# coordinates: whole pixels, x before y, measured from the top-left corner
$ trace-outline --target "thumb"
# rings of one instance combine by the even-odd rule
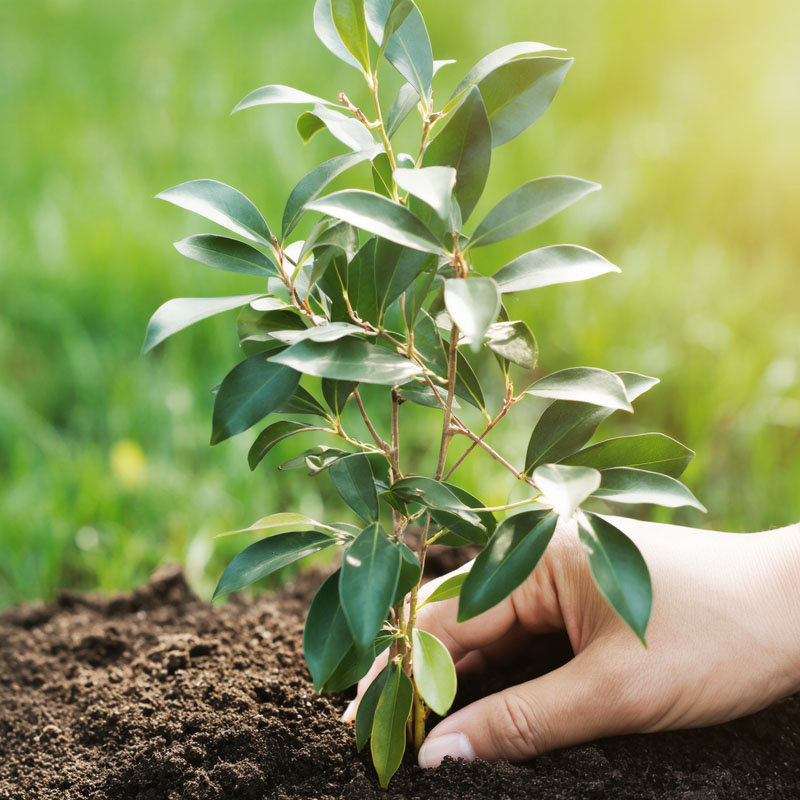
[[[444,720],[431,731],[419,751],[418,758],[420,767],[435,767],[447,756],[469,760],[476,758],[487,760],[508,759],[514,761],[526,760],[550,750],[608,735],[619,722],[611,712],[609,698],[610,692],[609,670],[598,669],[600,659],[588,648],[559,669],[538,678],[484,698],[465,707]]]

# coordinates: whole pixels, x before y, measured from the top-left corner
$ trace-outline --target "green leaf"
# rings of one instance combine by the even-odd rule
[[[483,524],[479,516],[469,506],[464,503],[446,486],[441,482],[425,476],[413,476],[398,480],[391,487],[392,493],[402,501],[408,503],[416,503],[435,510],[446,511],[467,522],[471,525],[483,529]]]
[[[328,415],[320,403],[303,386],[298,386],[294,394],[281,408],[278,413],[295,414],[308,414],[322,417],[327,419]]]
[[[341,60],[353,67],[360,68],[359,63],[351,54],[342,41],[333,21],[331,0],[316,0],[314,11],[314,29],[317,36],[328,49]]]
[[[358,705],[355,724],[357,751],[361,751],[371,736],[376,708],[386,682],[395,669],[395,664],[389,663],[374,679],[364,693]]]
[[[303,178],[293,189],[288,199],[283,213],[282,232],[283,239],[293,230],[304,214],[304,206],[309,202],[318,197],[322,190],[339,175],[361,162],[374,158],[377,153],[382,152],[376,148],[361,150],[334,157],[320,164]]]
[[[415,88],[410,84],[406,83],[400,89],[397,96],[386,117],[385,126],[388,138],[392,138],[408,115],[417,105],[419,101],[419,97]]]
[[[357,383],[349,381],[322,379],[322,392],[327,404],[336,418],[340,417],[342,411],[347,401],[357,387]]]
[[[392,35],[402,24],[415,7],[411,0],[371,0],[365,4],[365,15],[369,31],[379,46],[384,47]]]
[[[510,517],[500,523],[485,549],[477,556],[461,588],[457,620],[461,622],[481,614],[499,603],[528,578],[544,552],[556,528],[557,517],[548,511],[527,511]]]
[[[341,459],[348,457],[353,453],[332,447],[320,445],[310,449],[280,465],[279,470],[299,469],[307,467],[311,476],[316,475],[328,468]]]
[[[457,170],[455,197],[460,207],[463,221],[468,219],[475,207],[484,189],[490,168],[492,145],[491,127],[483,100],[478,88],[473,88],[459,107],[428,146],[423,157],[423,166],[448,166]]]
[[[394,171],[395,181],[400,189],[421,200],[431,207],[442,220],[448,221],[450,217],[452,196],[456,181],[456,171],[453,167],[431,166],[413,169],[407,168],[399,168]]]
[[[602,483],[594,495],[608,501],[629,504],[654,504],[672,508],[687,506],[695,508],[706,514],[707,510],[692,493],[689,489],[676,479],[664,474],[630,467],[618,467],[603,470],[602,475]]]
[[[246,305],[264,295],[252,294],[239,296],[219,297],[177,298],[168,301],[161,305],[152,316],[148,324],[142,349],[142,353],[147,353],[170,336],[200,321],[220,313]]]
[[[388,156],[385,151],[381,151],[372,160],[372,165],[373,185],[376,193],[391,199],[393,195],[392,184],[392,168]]]
[[[453,703],[456,694],[457,682],[455,666],[448,650],[442,642],[433,635],[415,627],[412,632],[414,681],[420,694],[427,705],[439,716],[445,716]]]
[[[539,42],[520,42],[507,45],[492,52],[480,60],[457,86],[444,110],[446,111],[453,107],[466,92],[503,64],[521,56],[531,55],[547,51],[563,51],[563,48],[553,47]]]
[[[337,491],[348,506],[367,523],[377,520],[379,515],[377,494],[372,470],[368,457],[363,453],[357,453],[338,460],[329,468],[329,475]]]
[[[376,143],[371,133],[356,119],[345,115],[333,109],[317,105],[313,110],[304,112],[297,120],[297,129],[304,143],[308,143],[316,134],[325,129],[336,139],[355,152],[367,151],[370,155],[374,153]]]
[[[384,239],[378,239],[376,243],[373,268],[376,302],[379,321],[383,321],[385,315],[390,305],[404,293],[422,271],[435,263],[435,257],[426,253],[410,249]]]
[[[401,554],[401,565],[397,588],[393,604],[396,605],[404,600],[406,596],[419,582],[421,575],[421,567],[419,559],[413,551],[405,544],[401,542],[399,546]]]
[[[645,433],[634,435],[617,437],[582,449],[559,462],[563,464],[588,466],[601,470],[617,467],[632,467],[665,474],[678,479],[694,456],[694,452],[672,438],[660,433]]]
[[[348,336],[361,335],[365,333],[362,327],[346,322],[333,322],[305,328],[301,330],[276,330],[271,333],[273,338],[285,344],[292,345],[302,341],[325,342],[333,342]]]
[[[201,234],[189,237],[174,244],[175,248],[183,255],[193,260],[219,270],[260,276],[269,275],[279,276],[279,270],[273,262],[258,250],[243,242],[227,237],[210,234]]]
[[[256,531],[269,530],[286,527],[294,527],[298,525],[306,525],[316,528],[327,528],[324,525],[303,514],[291,512],[281,512],[261,518],[251,525],[245,528],[228,531],[219,534],[214,538],[219,538],[241,533]]]
[[[597,470],[588,467],[576,466],[566,466],[559,464],[545,464],[536,468],[533,473],[533,479],[547,502],[552,505],[554,512],[565,519],[572,518],[579,506],[601,485],[601,473]]]
[[[241,192],[223,183],[213,180],[201,179],[183,183],[159,193],[156,197],[198,214],[250,240],[272,247],[272,234],[266,222],[254,204]]]
[[[380,195],[368,191],[352,189],[336,192],[307,204],[305,208],[320,212],[342,220],[364,230],[404,246],[425,252],[438,253],[446,252],[441,244],[423,222],[404,206]]]
[[[599,184],[577,178],[566,176],[553,176],[531,180],[524,184],[501,201],[492,209],[480,224],[471,238],[468,247],[477,247],[495,243],[522,233],[540,224],[586,195],[601,188]]]
[[[429,98],[434,70],[433,56],[429,36],[422,16],[415,4],[407,0],[407,5],[412,6],[385,42],[383,38],[386,29],[390,23],[395,24],[402,14],[404,8],[391,0],[369,0],[367,19],[372,36],[382,47],[385,57],[416,91],[420,98]]]
[[[367,28],[364,9],[364,0],[331,0],[330,4],[333,24],[342,42],[366,73],[370,72],[370,61]]]
[[[641,554],[633,542],[621,531],[609,522],[594,514],[585,514],[579,525],[579,535],[586,554],[592,576],[600,591],[612,607],[645,645],[645,633],[652,605],[652,589],[648,568]]]
[[[254,90],[244,97],[236,106],[231,113],[235,113],[248,108],[264,105],[283,104],[320,104],[334,106],[340,105],[297,89],[283,85],[267,85]]]
[[[383,639],[379,636],[374,647],[370,647],[364,650],[353,644],[323,688],[323,692],[340,692],[345,690],[357,683],[367,675],[372,666],[377,655],[390,645],[394,638],[387,635]]]
[[[397,387],[404,398],[418,405],[425,407],[441,410],[442,406],[437,399],[429,385],[412,382]],[[461,407],[457,399],[453,398],[453,410],[457,410]]]
[[[289,329],[304,330],[306,326],[302,319],[294,308],[281,308],[270,311],[258,311],[247,305],[242,309],[237,318],[237,333],[241,347],[248,356],[275,346],[276,342],[271,335],[272,331]]]
[[[619,268],[609,262],[601,256],[586,248],[574,245],[555,245],[531,251],[520,256],[502,267],[493,277],[500,287],[501,293],[507,293],[530,290],[552,285],[581,281],[611,272],[620,272]]]
[[[297,388],[300,377],[299,373],[287,367],[268,360],[272,351],[252,355],[232,369],[223,380],[215,398],[213,413],[211,444],[214,445],[248,429],[266,416],[280,409],[292,396]]]
[[[417,608],[419,610],[424,606],[432,603],[439,602],[459,597],[462,585],[466,579],[468,572],[459,572],[447,578],[438,585],[436,587],[431,594],[420,603]]]
[[[325,683],[329,679],[352,645],[352,641],[346,619],[339,600],[339,569],[325,580],[312,601],[306,619],[303,636],[303,650],[305,659],[312,677],[315,690],[320,691]]]
[[[402,384],[422,370],[413,362],[384,348],[353,338],[346,338],[334,342],[320,343],[305,341],[292,346],[272,357],[276,363],[283,364],[306,374],[335,379],[389,385]]]
[[[281,441],[297,434],[312,431],[321,431],[325,428],[311,426],[293,421],[283,420],[272,424],[261,432],[251,447],[248,454],[248,462],[250,469],[254,470],[271,449]]]
[[[624,384],[621,378],[615,374],[602,369],[587,367],[576,367],[558,371],[544,377],[533,384],[524,392],[530,395],[552,399],[576,401],[614,409],[619,409],[632,412],[632,407],[628,399]]]
[[[492,512],[476,511],[480,521],[480,525],[474,525],[470,522],[449,511],[434,509],[431,513],[433,520],[445,530],[436,542],[443,545],[456,546],[462,546],[469,543],[480,545],[484,545],[497,526],[496,520]],[[456,496],[458,500],[472,510],[482,508],[486,505],[464,489],[451,483],[442,482],[445,487]]]
[[[308,555],[335,544],[336,540],[328,534],[316,531],[294,531],[271,536],[251,545],[233,559],[223,573],[215,590],[212,600],[223,594],[239,590]]]
[[[485,338],[486,345],[499,356],[528,370],[532,370],[536,367],[538,360],[538,347],[535,337],[526,323],[518,320],[514,321],[497,322],[489,326]]]
[[[377,324],[379,315],[378,306],[376,280],[376,257],[377,241],[376,237],[371,237],[364,244],[347,266],[345,282],[347,297],[350,305],[361,319]]]
[[[386,789],[391,778],[401,764],[406,744],[406,724],[411,711],[413,695],[413,688],[410,680],[403,671],[401,664],[397,664],[387,679],[382,691],[375,711],[371,742],[372,759],[382,788]]]
[[[465,279],[456,278],[445,280],[444,299],[447,310],[453,321],[465,335],[469,337],[472,352],[478,352],[482,345],[484,337],[489,326],[497,317],[500,310],[500,293],[497,286],[491,278],[477,277]]]
[[[574,402],[566,400],[556,400],[543,413],[536,425],[530,440],[526,456],[526,473],[542,463],[560,461],[576,452],[587,443],[601,423],[613,413],[613,409],[582,402]],[[657,383],[657,379],[630,372],[620,372],[616,375],[622,380],[628,401],[632,402],[639,396]]]
[[[397,588],[401,564],[401,554],[399,549],[376,521],[364,529],[350,544],[345,552],[339,583],[340,598],[354,641],[362,648],[367,648],[381,629],[392,605]]]
[[[515,59],[498,67],[480,81],[479,86],[492,127],[492,142],[495,147],[510,141],[541,117],[550,105],[574,59],[565,59],[549,57]]]

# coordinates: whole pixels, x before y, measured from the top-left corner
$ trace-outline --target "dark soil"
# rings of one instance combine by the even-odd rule
[[[328,798],[581,798],[679,798],[686,800],[741,798],[800,798],[800,696],[758,714],[714,729],[611,739],[554,753],[523,764],[448,761],[437,770],[420,771],[409,756],[386,794],[380,791],[367,755],[356,755],[351,729],[338,720],[346,702],[345,696],[319,697],[313,691],[300,654],[303,612],[321,575],[306,576],[278,594],[249,603],[239,600],[214,608],[194,597],[178,571],[163,572],[133,594],[110,600],[64,593],[54,605],[17,608],[0,615],[0,799],[5,800],[172,800]],[[554,653],[565,654],[550,639],[533,660],[540,672],[553,666]],[[472,685],[466,695],[476,695],[488,687]]]

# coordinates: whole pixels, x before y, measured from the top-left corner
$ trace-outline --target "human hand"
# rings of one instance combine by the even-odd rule
[[[437,636],[448,647],[460,673],[500,663],[530,635],[564,630],[576,656],[558,670],[476,701],[440,722],[429,734],[418,755],[421,767],[437,766],[444,757],[524,760],[550,750],[611,735],[707,726],[752,713],[800,689],[800,530],[796,527],[756,534],[730,534],[611,518],[640,548],[651,572],[654,600],[645,649],[603,598],[593,582],[575,529],[562,524],[532,575],[502,603],[479,616],[460,624],[456,622],[457,599],[422,607],[416,624]],[[359,685],[359,696],[368,686],[374,671]],[[429,594],[438,581],[424,589]]]

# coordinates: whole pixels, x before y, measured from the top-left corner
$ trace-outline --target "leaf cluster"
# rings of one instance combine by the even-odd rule
[[[416,626],[422,569],[429,544],[483,546],[470,571],[447,580],[425,602],[458,600],[458,620],[473,618],[508,597],[534,570],[561,520],[576,521],[592,576],[606,599],[643,642],[653,597],[647,568],[634,543],[597,511],[597,503],[703,507],[678,479],[694,453],[660,432],[591,442],[600,424],[614,412],[632,413],[632,403],[658,381],[636,373],[579,366],[540,376],[538,343],[526,321],[508,318],[505,296],[618,272],[618,268],[585,246],[550,244],[520,255],[488,276],[475,271],[472,252],[528,231],[600,187],[591,181],[560,175],[533,178],[503,198],[476,224],[470,219],[485,188],[494,150],[523,132],[546,111],[572,63],[547,45],[531,41],[508,45],[479,60],[442,105],[434,100],[435,75],[447,62],[435,62],[422,14],[412,0],[316,0],[314,32],[331,53],[361,73],[373,105],[362,111],[341,92],[334,101],[280,84],[261,87],[247,95],[233,111],[277,104],[302,106],[296,128],[304,142],[319,134],[335,138],[346,151],[313,168],[289,193],[279,228],[272,228],[251,200],[236,189],[214,180],[192,180],[157,196],[212,221],[236,236],[202,233],[175,244],[180,254],[211,268],[250,275],[254,293],[232,297],[172,299],[157,309],[148,326],[143,349],[150,350],[172,334],[213,315],[238,308],[237,331],[244,359],[224,377],[214,396],[212,446],[270,419],[249,448],[249,466],[254,470],[279,442],[308,433],[323,442],[300,452],[278,469],[306,468],[310,476],[325,475],[353,515],[352,521],[327,524],[284,510],[243,529],[267,533],[229,563],[214,596],[236,591],[310,554],[334,547],[342,551],[342,566],[324,582],[309,609],[304,636],[305,657],[317,690],[340,691],[362,679],[378,654],[389,649],[388,664],[365,692],[356,720],[357,745],[371,744],[373,760],[383,787],[402,761],[408,726],[418,747],[429,710],[444,716],[456,695],[455,669],[444,644]],[[526,500],[492,508],[452,481],[451,475],[478,448],[527,489]],[[439,410],[435,457],[428,466],[401,461],[402,405],[407,402]],[[505,458],[484,437],[529,395],[547,405],[531,433],[524,457]],[[382,386],[392,421],[390,432],[379,433],[360,397],[361,384]],[[500,408],[489,408],[479,354],[490,353],[503,389]],[[377,86],[382,63],[396,70],[405,82],[387,109]],[[396,135],[416,110],[420,140],[417,153],[398,152]],[[373,184],[329,191],[330,184],[367,164]],[[474,432],[461,416],[462,403],[480,410],[485,428]],[[355,433],[343,412],[356,407],[362,424]],[[467,445],[457,460],[448,457],[455,439]],[[313,225],[302,240],[295,232],[308,215]],[[414,528],[419,544],[412,551],[408,531]]]

